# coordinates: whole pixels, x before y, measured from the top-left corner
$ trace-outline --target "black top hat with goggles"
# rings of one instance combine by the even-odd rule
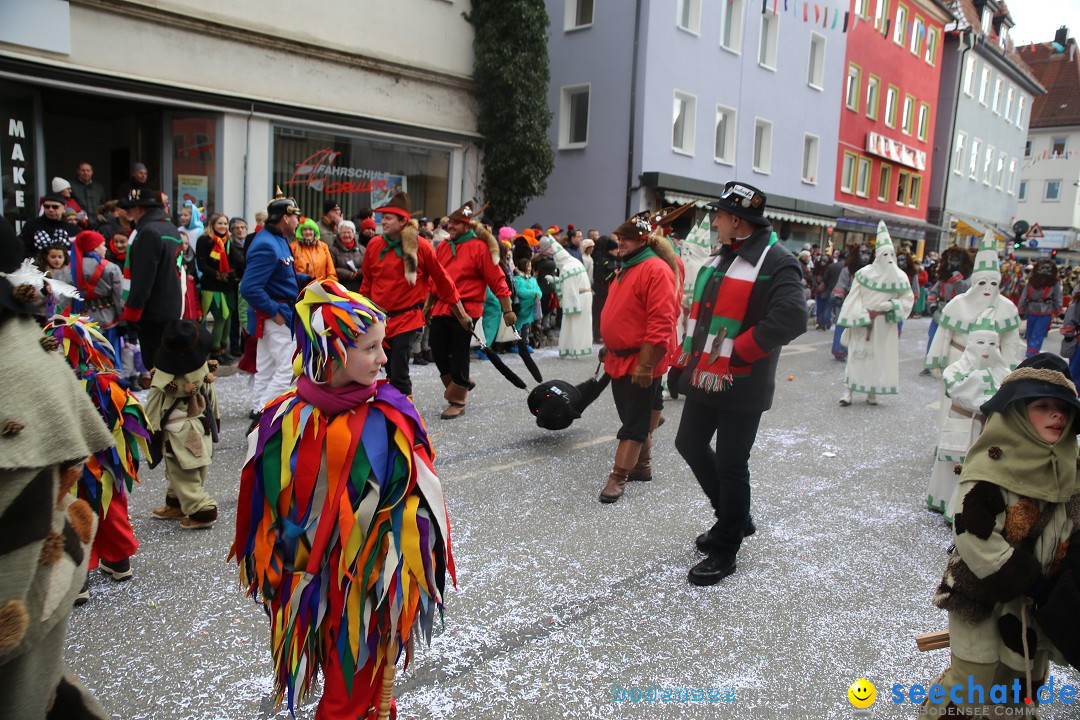
[[[724,191],[720,198],[707,206],[713,210],[721,210],[759,226],[769,226],[770,222],[764,215],[764,210],[766,206],[766,196],[759,190],[747,184],[736,181],[726,183]]]

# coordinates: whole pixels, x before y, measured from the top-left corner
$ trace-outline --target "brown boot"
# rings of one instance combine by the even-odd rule
[[[614,503],[623,495],[630,470],[636,465],[642,448],[642,443],[627,439],[620,441],[615,454],[614,464],[606,485],[600,492],[599,499],[601,503]]]
[[[465,411],[468,389],[451,381],[445,391],[444,397],[450,405],[441,413],[441,419],[452,419],[457,417]]]
[[[637,463],[630,472],[627,479],[630,481],[652,481],[651,458],[651,450],[653,433],[664,421],[661,411],[653,410],[651,412],[649,433],[646,440],[643,444]]]
[[[159,507],[152,510],[152,516],[159,519],[181,519],[185,517],[177,498],[167,495],[164,506]]]

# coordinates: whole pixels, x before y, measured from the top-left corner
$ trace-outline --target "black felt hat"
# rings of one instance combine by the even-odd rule
[[[164,329],[161,344],[154,356],[155,367],[174,375],[181,375],[196,370],[206,363],[213,346],[213,338],[210,332],[194,320],[186,319],[172,320]]]
[[[1002,380],[1000,387],[993,397],[981,406],[981,412],[987,416],[994,412],[1002,412],[1013,402],[1043,397],[1050,397],[1059,399],[1077,410],[1071,430],[1075,434],[1080,424],[1080,402],[1066,361],[1056,354],[1044,352],[1027,358]]]
[[[551,380],[540,384],[531,391],[527,400],[529,409],[536,418],[537,426],[551,430],[560,430],[570,426],[572,422],[580,417],[580,413],[576,408],[580,401],[580,394],[576,387],[562,380]]]
[[[748,221],[753,224],[760,226],[769,225],[769,220],[763,216],[767,199],[764,193],[752,186],[738,181],[731,181],[726,184],[724,192],[719,199],[708,205],[710,209],[724,211]]]
[[[126,197],[121,199],[118,204],[122,209],[129,209],[135,207],[164,207],[160,191],[143,186],[131,189]]]

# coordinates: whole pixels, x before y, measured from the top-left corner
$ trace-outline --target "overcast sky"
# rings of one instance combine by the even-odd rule
[[[1011,36],[1016,44],[1026,44],[1030,42],[1048,42],[1053,40],[1056,30],[1062,25],[1069,27],[1069,36],[1076,38],[1080,32],[1080,0],[1010,0],[1007,4],[1010,13],[1016,24],[1011,32]]]

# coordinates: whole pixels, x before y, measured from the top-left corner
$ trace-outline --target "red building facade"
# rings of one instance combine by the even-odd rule
[[[926,220],[934,129],[941,72],[944,25],[953,19],[948,7],[935,0],[853,0],[852,8],[855,18],[847,37],[844,87],[839,132],[835,197],[854,224],[844,229],[872,234],[878,218],[884,219],[891,228],[907,219],[913,223],[906,231],[898,226],[899,236],[917,240],[923,236],[918,226]]]

